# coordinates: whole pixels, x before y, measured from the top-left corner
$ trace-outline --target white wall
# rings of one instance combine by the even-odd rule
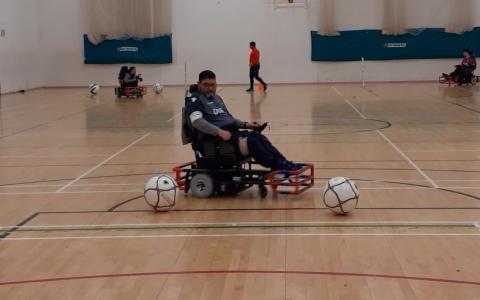
[[[1,92],[4,93],[38,87],[44,84],[40,66],[40,55],[41,32],[38,25],[40,24],[39,9],[40,2],[36,0],[0,0],[0,29],[5,30],[5,37],[0,37],[0,74]]]
[[[310,30],[316,30],[317,0],[308,8],[274,9],[272,0],[172,0],[174,63],[170,65],[141,65],[137,67],[148,83],[159,81],[165,84],[184,84],[184,62],[188,62],[188,82],[194,82],[199,71],[208,68],[216,71],[220,83],[246,83],[248,79],[248,41],[256,40],[262,55],[262,75],[267,82],[308,82],[357,81],[361,79],[362,64],[358,62],[326,63],[310,61]],[[48,75],[42,72],[40,76],[46,86],[83,86],[93,81],[103,85],[115,84],[119,65],[83,65],[83,36],[86,28],[84,0],[36,0],[41,3],[39,26],[41,30],[40,50],[42,54],[39,58],[44,70],[49,70]],[[451,68],[456,60],[412,60],[408,61],[392,61],[368,62],[364,64],[367,80],[434,80],[438,74]],[[381,0],[337,0],[339,29],[361,29],[380,28],[382,21]],[[440,26],[448,15],[447,9],[437,4],[443,0],[422,0],[420,4],[410,11],[411,22],[420,26],[427,20],[432,24]],[[480,0],[475,0],[476,24],[480,24]],[[9,2],[35,2],[35,0],[1,0]],[[29,15],[35,14],[29,10]]]

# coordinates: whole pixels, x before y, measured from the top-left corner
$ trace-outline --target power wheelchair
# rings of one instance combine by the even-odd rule
[[[471,68],[464,70],[460,68],[462,68],[460,65],[456,66],[458,72],[454,72],[451,74],[445,74],[445,73],[440,76],[439,77],[439,83],[443,84],[447,84],[450,86],[454,84],[458,85],[460,86],[464,84],[469,85],[467,84],[476,85],[480,80],[480,76],[475,75],[474,72],[476,68],[476,67]]]
[[[145,94],[146,96],[147,91],[146,87],[140,86],[130,86],[132,87],[124,86],[119,86],[115,88],[115,94],[117,98],[123,98],[121,97],[132,98],[142,98]]]
[[[182,139],[184,144],[191,144],[196,160],[174,167],[175,178],[180,190],[186,193],[190,192],[195,198],[208,198],[215,194],[222,195],[235,195],[254,186],[258,186],[258,193],[261,198],[265,198],[268,194],[267,185],[271,188],[273,194],[286,194],[297,195],[302,193],[314,185],[314,166],[310,164],[302,164],[301,169],[294,171],[280,170],[272,171],[262,167],[250,157],[243,156],[236,151],[235,147],[217,137],[201,134],[192,126],[183,106],[182,111]],[[261,132],[267,125],[257,127],[256,132]]]
[[[120,84],[120,86],[116,87],[115,88],[114,92],[117,98],[123,98],[121,97],[132,98],[142,98],[147,92],[147,88],[142,86],[141,83],[143,79],[140,74],[136,76],[136,83],[132,84]]]

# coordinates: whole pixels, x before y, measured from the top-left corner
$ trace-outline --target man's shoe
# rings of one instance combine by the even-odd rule
[[[302,169],[304,165],[303,164],[299,164],[291,162],[292,161],[288,161],[285,163],[286,169],[287,170],[292,171],[296,171]]]
[[[267,90],[267,84],[264,84],[263,89],[265,93]]]
[[[245,91],[247,92],[252,92],[253,90],[253,88],[250,88]]]

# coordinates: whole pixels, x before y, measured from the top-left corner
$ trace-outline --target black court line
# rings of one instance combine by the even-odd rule
[[[44,183],[62,181],[72,180],[74,178],[67,178],[63,179],[55,179],[49,180],[31,181],[14,183],[2,184],[1,183],[0,187],[6,187],[16,185],[21,185],[33,183]],[[92,179],[105,178],[122,177],[139,176],[150,175],[154,175],[158,172],[154,173],[147,173],[129,174],[125,174],[109,175],[89,177],[85,177],[82,179]],[[480,172],[480,171],[462,170],[446,170],[426,169],[426,171],[434,171],[457,172]],[[375,181],[402,184],[404,183],[399,182],[395,182],[373,179],[363,179],[365,181]],[[348,168],[315,168],[315,170],[336,169],[343,170]],[[331,178],[321,177],[316,177],[313,179],[322,180],[326,180]],[[415,170],[413,169],[387,169],[392,171],[401,170]],[[362,179],[358,179],[352,178],[352,179],[361,181]],[[417,181],[425,181],[420,179]],[[424,187],[432,188],[428,186],[424,186]],[[375,168],[370,170],[376,170]],[[40,184],[39,187],[43,187]],[[356,168],[352,169],[355,170]]]
[[[36,212],[23,220],[14,227],[9,230],[6,232],[0,235],[0,242],[3,238],[4,239],[10,235],[35,218],[42,213]]]
[[[93,214],[126,213],[157,213],[180,212],[216,212],[221,211],[225,212],[234,211],[299,211],[312,210],[329,210],[325,207],[293,207],[291,208],[283,207],[277,208],[210,208],[174,209],[163,212],[155,212],[151,209],[118,210],[113,211],[95,210],[66,211],[48,211],[38,212],[39,215],[58,214]],[[480,210],[480,207],[466,207],[461,207],[357,207],[356,210]]]
[[[379,138],[378,140],[366,141],[309,141],[301,142],[303,141],[293,142],[275,142],[275,144],[286,145],[311,144],[374,144],[378,144],[382,142]],[[48,147],[46,146],[13,146],[15,147],[7,146],[2,146],[2,149],[46,149],[50,148],[63,149],[84,147],[86,145],[71,145],[69,146]],[[436,143],[445,141],[441,140],[420,141],[416,140],[395,140],[394,143],[404,143],[427,144]],[[182,144],[167,143],[165,144],[143,144],[136,147],[144,148],[162,146],[182,146]],[[473,140],[453,140],[452,143],[474,143],[479,141]],[[115,148],[120,146],[114,146],[107,145],[103,146],[87,146],[90,148]]]
[[[77,211],[41,211],[35,213],[23,220],[14,227],[0,236],[0,241],[4,239],[38,216],[44,214],[78,214],[101,213],[153,213],[153,210],[122,210],[116,211],[117,208],[132,201],[143,197],[143,195],[139,195],[116,204],[107,210],[95,210],[87,211],[83,210]],[[187,209],[173,209],[168,212],[202,212],[235,211],[286,211],[315,210],[327,210],[327,207],[291,207],[269,208],[260,208],[256,207],[254,208],[209,208]],[[358,210],[480,210],[480,207],[466,207],[461,207],[357,207]],[[440,190],[453,193],[478,200],[480,200],[480,197],[457,191],[441,188],[437,189]],[[431,188],[430,186],[416,184],[395,182],[391,181],[383,181],[389,183],[395,183],[405,185],[420,187]],[[370,181],[372,180],[352,179],[359,181]]]
[[[27,223],[39,215],[44,214],[73,214],[96,213],[121,213],[144,212],[152,212],[152,210],[115,210],[125,204],[142,197],[144,195],[140,195],[135,197],[122,201],[113,206],[107,210],[77,211],[49,211],[37,212],[22,221],[9,231],[0,236],[0,240],[5,238],[10,234],[14,232]],[[308,210],[326,210],[326,207],[306,207],[262,208],[255,207],[257,208],[212,208],[190,209],[173,209],[169,211],[178,212],[202,212],[225,211],[285,211]],[[358,207],[359,210],[479,210],[480,207]],[[443,188],[439,188],[439,190],[456,194],[477,200],[480,200],[480,197],[470,194],[453,190]],[[403,185],[427,188],[431,189],[430,186],[418,184],[392,181],[380,181],[382,182]],[[354,178],[352,180],[368,182],[377,181],[375,180]],[[329,179],[327,178],[315,178],[318,179]]]
[[[478,114],[480,114],[480,111],[477,110],[467,106],[457,103],[446,100],[444,100],[444,101],[449,103],[463,108],[470,111],[474,112]]]
[[[381,96],[372,90],[366,87],[364,87],[362,88],[371,94],[377,97]]]
[[[340,134],[353,133],[372,132],[378,130],[383,130],[388,128],[392,126],[390,122],[382,120],[374,119],[358,119],[364,121],[372,121],[380,123],[383,123],[383,125],[379,127],[373,128],[353,130],[341,131],[330,132],[324,133],[310,133],[306,134],[292,133],[270,133],[267,135],[278,136],[286,136],[291,135],[300,136],[304,135],[313,136],[325,135]],[[11,134],[0,136],[0,140],[1,139],[13,136],[54,122],[69,118],[69,117],[95,109],[108,103],[103,103],[87,109],[65,116],[52,120],[18,131]],[[114,129],[120,128],[131,129],[141,129],[146,127],[118,127]],[[157,127],[153,126],[147,128],[156,128],[163,127],[170,128],[173,126],[161,126]],[[97,129],[108,129],[111,127],[100,127]],[[337,126],[339,124],[331,124]],[[79,145],[73,147],[81,147]],[[96,129],[94,128],[88,128],[91,129]]]
[[[83,166],[87,167],[97,165],[92,163],[93,164],[43,164],[21,165],[0,165],[0,168],[11,168],[34,167],[68,167]],[[150,162],[139,163],[135,162],[136,163],[107,163],[102,166],[128,166],[137,165],[141,166],[145,165],[152,166],[175,166],[184,163],[176,162],[173,163],[157,162],[152,163]],[[405,162],[405,160],[382,160],[374,161],[376,160],[362,161],[348,161],[344,160],[340,161],[328,160],[322,161],[303,161],[306,163],[354,163],[397,162]],[[480,159],[451,159],[447,160],[437,159],[415,159],[415,161],[420,162],[480,162]],[[321,168],[315,168],[316,170],[327,169],[373,169],[375,168],[361,167],[353,167],[335,168],[323,167]],[[416,170],[414,169],[404,169],[382,168],[378,168],[378,170]],[[469,172],[468,170],[437,170],[440,171],[450,171],[454,172],[456,171]],[[480,149],[471,151],[472,152],[480,152]],[[425,169],[431,171],[438,171],[431,169]],[[480,171],[473,171],[474,172],[480,172]],[[424,153],[429,153],[427,152],[421,152]]]
[[[383,125],[379,127],[373,128],[360,129],[346,130],[342,130],[329,132],[311,133],[279,133],[271,132],[266,135],[270,136],[321,136],[336,135],[354,133],[358,133],[373,132],[377,130],[383,130],[388,128],[392,126],[392,124],[386,121],[370,119],[365,119],[383,123]],[[33,129],[40,127],[49,123],[61,120],[73,116],[79,113],[76,113],[71,115],[57,119],[44,123],[19,131],[11,134],[10,135],[0,136],[0,138],[4,138],[18,134]],[[172,145],[170,144],[146,144],[143,146],[168,145]],[[80,147],[83,145],[70,145],[65,147]],[[107,145],[106,147],[110,146],[111,148],[118,145]],[[132,128],[137,129],[141,128],[129,127],[125,127],[129,129]],[[174,144],[177,145],[183,145],[181,144]],[[86,111],[82,111],[81,114]],[[150,128],[156,128],[155,126]],[[34,148],[33,146],[29,148]]]
[[[144,195],[141,195],[122,201],[113,206],[107,210],[77,211],[51,211],[37,212],[23,220],[10,230],[0,236],[0,240],[4,239],[17,230],[41,214],[72,214],[95,213],[121,213],[144,212],[152,213],[152,210],[126,210],[116,211],[117,208],[125,204],[142,197]],[[309,210],[326,210],[326,207],[295,207],[273,208],[212,208],[190,209],[173,209],[169,212],[196,212],[231,211],[286,211]],[[362,207],[358,207],[359,210],[479,210],[480,207]],[[480,197],[470,194],[458,191],[443,188],[439,188],[439,190],[456,194],[480,201]],[[430,186],[412,183],[389,181],[382,181],[380,182],[388,183],[426,188],[432,189]],[[376,181],[378,180],[362,179],[354,178],[352,180],[368,182]],[[329,179],[327,178],[315,178],[318,179]]]
[[[145,195],[142,195],[138,196],[128,199],[117,204],[107,210],[108,212],[112,212],[117,208],[123,205],[132,201],[143,197]]]
[[[453,105],[458,106],[464,109],[475,113],[480,114],[480,111],[470,107],[457,103],[435,95],[430,95],[433,97],[440,100]]]
[[[290,210],[309,209],[311,210],[316,209],[327,209],[325,208],[313,208],[308,208],[257,208],[225,209],[218,209],[223,211],[228,210]],[[132,211],[114,211],[119,207],[134,200],[141,198],[144,195],[140,195],[123,201],[113,206],[106,211],[109,212],[133,212]],[[424,188],[429,189],[433,189],[431,186],[419,184],[402,182],[390,181],[382,181],[380,182],[389,183],[410,186]],[[440,190],[456,194],[477,200],[480,200],[480,197],[470,194],[458,191],[442,188],[437,189]],[[480,209],[480,207],[464,207],[456,208],[446,207],[444,208],[437,208],[440,209]],[[362,182],[373,182],[378,180],[362,179],[356,178],[352,178],[352,180]],[[363,209],[381,209],[385,210],[390,209],[417,209],[415,208],[404,208],[400,207],[398,208],[360,208]],[[172,211],[205,211],[200,209],[192,209],[177,210],[173,209]],[[438,209],[433,207],[428,207],[426,208],[419,208],[421,209]],[[145,211],[151,211],[149,210],[132,210],[134,212]],[[330,178],[314,178],[316,179],[326,180]],[[207,209],[206,211],[213,211],[217,209]],[[96,212],[106,212],[104,211],[93,211]]]
[[[66,181],[70,181],[76,178],[64,178],[62,179],[41,180],[35,181],[31,181],[15,183],[0,184],[0,187],[6,187],[14,185],[18,185],[36,183],[46,183],[51,182]],[[150,175],[154,175],[157,173],[135,173],[131,174],[126,174],[108,175],[100,176],[86,177],[81,178],[83,179],[92,179],[105,178],[124,177],[137,176]]]
[[[404,171],[415,170],[408,168],[358,168],[350,167],[331,168],[324,167],[320,168],[315,168],[316,171],[327,170],[379,170],[400,171]],[[69,181],[75,178],[58,178],[60,179],[39,180],[35,181],[31,181],[8,183],[0,184],[0,187],[6,187],[14,185],[18,185],[40,183],[45,183],[63,181]],[[93,176],[81,178],[84,179],[98,179],[103,178],[126,177],[141,176],[150,175],[154,175],[158,173],[158,172],[152,173],[141,173],[119,174],[111,175]],[[447,172],[470,173],[480,173],[480,170],[470,170],[448,169],[421,169],[425,171],[436,172]],[[322,161],[325,162],[345,162],[343,161]],[[328,178],[314,178],[317,179],[330,179]],[[172,163],[173,166],[179,163]],[[317,161],[315,161],[308,161],[313,163]],[[169,170],[168,172],[170,173],[174,172]],[[369,181],[377,181],[372,179]],[[362,162],[356,161],[362,163]]]
[[[475,200],[480,200],[480,197],[470,194],[462,192],[444,188],[439,188],[434,190],[439,190],[463,196],[474,199]],[[380,182],[389,183],[403,185],[424,188],[429,189],[433,189],[431,186],[419,184],[412,183],[400,182],[384,180]],[[139,196],[132,198],[121,202],[108,209],[109,212],[112,212],[119,207],[134,200],[142,197],[143,196]],[[353,178],[351,179],[356,181],[363,182],[372,182],[377,180],[361,179],[357,178]],[[327,178],[314,178],[317,179],[329,179]],[[284,209],[288,211],[288,208]],[[172,210],[175,211],[179,211],[177,210]]]
[[[326,170],[358,170],[381,171],[416,171],[412,168],[388,168],[366,167],[323,167],[319,168],[313,168],[317,171]],[[144,173],[128,174],[108,175],[92,177],[85,177],[81,179],[94,179],[101,178],[122,177],[134,176],[153,175],[159,172],[165,172],[172,173],[172,170],[168,169],[169,170],[159,170],[154,173]],[[425,168],[421,170],[432,172],[442,172],[465,173],[480,173],[480,170],[466,170],[444,169],[425,169]],[[75,179],[73,178],[66,178],[64,179],[57,179],[41,181],[34,181],[28,182],[14,183],[0,184],[0,187],[5,187],[13,185],[19,185],[33,183],[41,183],[48,182],[65,181]],[[5,167],[49,167],[61,167],[78,166],[76,165],[27,165],[23,166],[0,166],[0,168]],[[136,163],[132,164],[118,164],[120,165],[158,165],[156,164],[141,164]],[[464,160],[467,162],[476,162],[480,161],[480,160]],[[117,164],[106,164],[103,166],[116,166]],[[427,160],[430,162],[434,161],[437,162],[442,162],[442,160]],[[92,166],[90,165],[81,165],[84,166]],[[174,166],[176,164],[168,164]]]
[[[5,138],[14,136],[43,126],[54,122],[69,118],[78,114],[84,113],[91,110],[98,108],[98,107],[107,104],[105,103],[101,104],[95,105],[94,106],[65,116],[60,117],[56,119],[52,120],[27,128],[21,130],[13,133],[1,136],[0,135],[0,139],[4,139]]]
[[[391,171],[404,171],[411,170],[415,171],[415,169],[409,168],[386,168],[364,167],[323,167],[319,168],[313,168],[316,170],[377,170],[382,171],[380,170]],[[93,164],[77,165],[73,165],[33,165],[11,166],[4,166],[0,165],[0,168],[16,168],[27,167],[31,168],[36,167],[61,167],[84,166],[94,166],[98,164]],[[101,166],[109,166],[142,165],[150,165],[152,166],[161,164],[143,163],[133,163],[129,164],[105,164]],[[160,172],[174,172],[171,170],[157,170]],[[168,164],[172,166],[175,166],[175,164]],[[88,179],[85,177],[81,179]],[[480,172],[479,170],[474,172]]]

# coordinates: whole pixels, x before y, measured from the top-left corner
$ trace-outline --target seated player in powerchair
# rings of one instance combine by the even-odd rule
[[[122,88],[127,87],[138,87],[139,83],[139,81],[143,81],[141,74],[136,75],[136,67],[133,66],[128,69],[128,72],[125,73],[122,81],[121,82],[121,86]]]
[[[128,66],[122,66],[119,73],[118,77],[118,81],[121,88],[123,85],[124,79],[126,74],[127,74],[129,70]]]
[[[444,73],[442,74],[444,78],[452,78],[456,83],[461,84],[470,83],[474,75],[473,73],[476,68],[476,59],[472,51],[465,49],[463,52],[463,59],[460,65],[455,65],[455,69],[452,73],[448,74]]]
[[[216,76],[211,70],[206,70],[199,74],[198,84],[191,87],[191,96],[186,99],[186,113],[193,128],[197,130],[199,134],[197,138],[199,141],[213,137],[217,137],[226,142],[232,145],[237,153],[242,156],[251,156],[257,162],[263,166],[275,170],[299,170],[303,165],[293,163],[285,158],[271,143],[265,136],[258,132],[254,131],[242,131],[239,129],[256,129],[260,132],[267,124],[261,126],[256,123],[246,122],[237,119],[231,115],[221,97],[216,94]]]

